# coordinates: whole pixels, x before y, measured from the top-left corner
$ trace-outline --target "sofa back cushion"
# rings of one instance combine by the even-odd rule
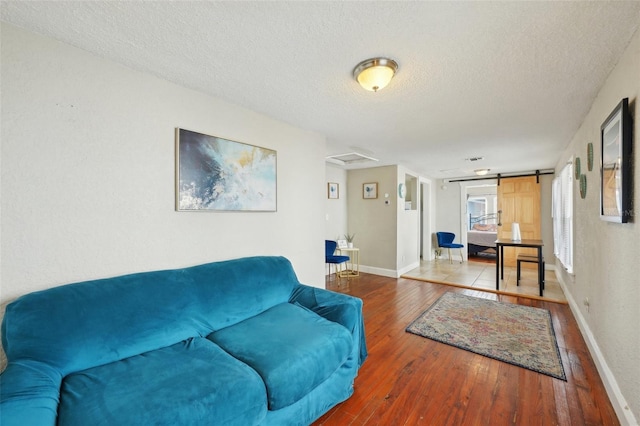
[[[293,290],[299,283],[290,262],[282,257],[252,257],[207,264],[181,269],[140,273],[61,286],[22,296],[7,307],[2,326],[2,342],[9,362],[21,361],[40,362],[50,365],[64,375],[168,346],[192,337],[205,336],[216,330],[235,324],[288,300]]]

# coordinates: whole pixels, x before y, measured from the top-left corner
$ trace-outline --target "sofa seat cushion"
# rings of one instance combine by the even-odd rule
[[[351,333],[343,326],[328,320],[300,306],[288,303],[283,303],[242,322],[215,332],[207,337],[234,356],[254,368],[262,377],[266,385],[268,398],[269,410],[275,410],[289,406],[300,399],[324,381],[346,361],[353,348]]]
[[[266,390],[263,381],[254,370],[231,356],[209,340],[202,338],[193,338],[175,345],[69,375],[63,380],[59,410],[58,425],[172,425],[203,424],[246,425],[259,423],[267,414]]]

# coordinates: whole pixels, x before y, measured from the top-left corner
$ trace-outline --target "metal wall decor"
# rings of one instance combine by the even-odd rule
[[[588,143],[587,148],[587,161],[588,171],[592,171],[593,167],[594,154],[593,151],[593,143]]]
[[[580,177],[581,173],[581,161],[579,157],[576,157],[574,163],[575,178],[577,181]]]
[[[586,198],[587,190],[587,177],[585,174],[581,174],[580,177],[579,181],[580,183],[580,195],[582,199],[585,199]]]

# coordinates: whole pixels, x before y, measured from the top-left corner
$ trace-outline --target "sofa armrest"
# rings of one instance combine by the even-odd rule
[[[45,366],[26,363],[9,363],[5,371],[0,374],[0,425],[5,426],[44,425],[56,425],[57,411],[59,400],[61,378],[58,373]]]
[[[331,321],[341,324],[350,331],[358,349],[358,364],[362,365],[368,355],[365,336],[363,312],[363,303],[361,299],[352,296],[334,292],[319,288],[303,285],[299,285],[293,292],[289,302],[298,304]]]

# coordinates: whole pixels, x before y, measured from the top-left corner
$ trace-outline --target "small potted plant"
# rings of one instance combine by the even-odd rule
[[[347,234],[349,233],[345,234],[345,238],[347,241],[348,248],[353,248],[353,240],[355,236],[355,234]]]

